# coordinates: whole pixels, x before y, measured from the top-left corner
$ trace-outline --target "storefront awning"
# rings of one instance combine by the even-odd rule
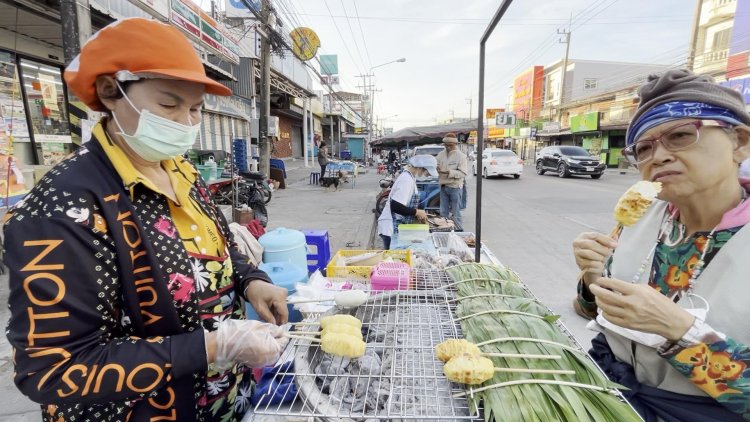
[[[538,132],[537,135],[539,137],[553,137],[564,136],[568,136],[572,135],[571,131],[569,129],[567,130],[563,130],[556,132],[544,133],[546,132]]]

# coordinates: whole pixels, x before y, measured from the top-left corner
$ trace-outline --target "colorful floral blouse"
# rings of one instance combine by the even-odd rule
[[[750,419],[750,375],[744,374],[750,363],[750,345],[741,344],[704,324],[699,343],[686,347],[670,342],[659,348],[658,353],[683,375],[691,380],[696,386],[731,410],[742,415]],[[664,294],[670,296],[687,290],[691,275],[704,250],[710,232],[698,232],[686,237],[684,225],[675,219],[671,230],[658,244],[654,252],[654,259],[650,274],[649,285]],[[719,251],[743,226],[714,232],[714,240],[708,243],[705,259],[706,266]],[[579,283],[579,303],[589,311],[596,309],[596,303],[585,300],[580,293],[582,284]],[[606,266],[607,274],[612,261],[611,257]]]

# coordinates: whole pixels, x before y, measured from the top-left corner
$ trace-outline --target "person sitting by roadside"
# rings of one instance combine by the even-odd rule
[[[738,165],[750,156],[750,117],[740,94],[686,70],[671,70],[659,76],[653,76],[639,89],[640,103],[627,131],[625,155],[637,167],[643,180],[662,183],[662,189],[656,201],[636,224],[624,228],[617,241],[600,233],[583,233],[573,242],[576,263],[585,274],[578,283],[577,311],[596,320],[588,325],[601,333],[593,340],[592,356],[611,379],[628,388],[622,393],[647,421],[728,421],[750,419],[750,308],[749,257],[750,239],[750,203],[747,199],[750,179],[738,178]]]
[[[378,233],[383,240],[385,249],[390,249],[392,236],[397,232],[399,224],[409,224],[415,221],[425,222],[427,218],[426,212],[422,209],[418,209],[419,195],[415,178],[429,175],[433,177],[437,176],[437,161],[432,155],[417,155],[409,159],[409,163],[406,168],[393,183],[388,200],[378,220]]]

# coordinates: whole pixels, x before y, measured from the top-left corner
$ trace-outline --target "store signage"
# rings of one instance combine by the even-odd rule
[[[170,19],[172,23],[183,30],[189,35],[211,50],[215,53],[224,57],[235,64],[239,64],[239,49],[236,42],[223,27],[201,9],[189,0],[171,0],[170,6]]]
[[[531,120],[534,115],[537,115],[542,105],[542,100],[544,73],[544,66],[534,66],[519,75],[514,79],[513,92],[513,109],[518,116],[523,116],[524,120]]]
[[[209,94],[204,94],[204,109],[215,112],[232,115],[249,121],[252,116],[252,103],[248,100],[235,96],[228,97]]]
[[[259,13],[262,7],[261,0],[226,0],[225,5],[226,13],[228,17],[252,18],[256,17],[253,12]],[[249,4],[251,9],[246,6]]]
[[[319,55],[320,65],[320,73],[323,75],[338,75],[338,59],[337,55]]]
[[[496,114],[495,119],[496,126],[503,128],[510,128],[516,126],[516,116],[514,112],[504,112]]]
[[[38,77],[42,99],[45,107],[50,110],[55,111],[59,111],[58,102],[57,89],[55,85],[55,78],[51,75],[40,73],[39,72]]]
[[[279,117],[277,116],[269,116],[268,121],[267,136],[278,136],[280,132],[279,123]]]
[[[543,122],[542,127],[542,132],[547,132],[551,133],[558,132],[561,130],[561,126],[559,122]]]
[[[319,38],[315,32],[311,29],[302,27],[301,28],[297,28],[290,32],[290,36],[292,40],[292,48],[295,55],[302,61],[308,61],[316,55],[321,43]]]
[[[599,129],[599,112],[590,112],[584,114],[572,116],[570,119],[570,129],[572,133],[595,131]]]
[[[167,21],[169,17],[169,0],[135,0],[131,2],[150,13],[155,14],[159,17]]]
[[[734,79],[727,81],[719,83],[724,86],[728,87],[740,93],[743,97],[745,104],[750,104],[750,77],[746,78]]]
[[[495,127],[490,127],[487,132],[487,137],[490,138],[498,138],[505,137],[507,131],[503,128]]]
[[[489,120],[494,119],[495,119],[497,113],[501,113],[505,111],[505,109],[503,108],[488,108],[490,109],[486,109],[486,114],[485,118]]]
[[[339,85],[340,83],[340,79],[338,75],[332,75],[330,76],[326,75],[322,75],[321,78],[321,83],[324,85]]]
[[[71,143],[72,139],[70,135],[57,135],[39,134],[35,133],[34,137],[35,141],[40,143],[44,142],[61,143]]]

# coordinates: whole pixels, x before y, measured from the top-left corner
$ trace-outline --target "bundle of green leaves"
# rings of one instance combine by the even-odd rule
[[[577,421],[601,422],[606,421],[641,421],[640,417],[615,393],[615,389],[622,387],[610,381],[555,322],[557,317],[551,314],[547,307],[536,301],[512,271],[494,266],[472,264],[460,266],[447,270],[456,283],[459,303],[456,310],[466,340],[479,345],[483,353],[507,353],[531,355],[559,355],[562,359],[536,359],[491,357],[496,368],[563,369],[575,370],[575,375],[544,374],[496,372],[493,378],[476,388],[479,392],[470,394],[470,400],[483,402],[485,421]],[[546,383],[519,383],[515,382],[538,382]]]

